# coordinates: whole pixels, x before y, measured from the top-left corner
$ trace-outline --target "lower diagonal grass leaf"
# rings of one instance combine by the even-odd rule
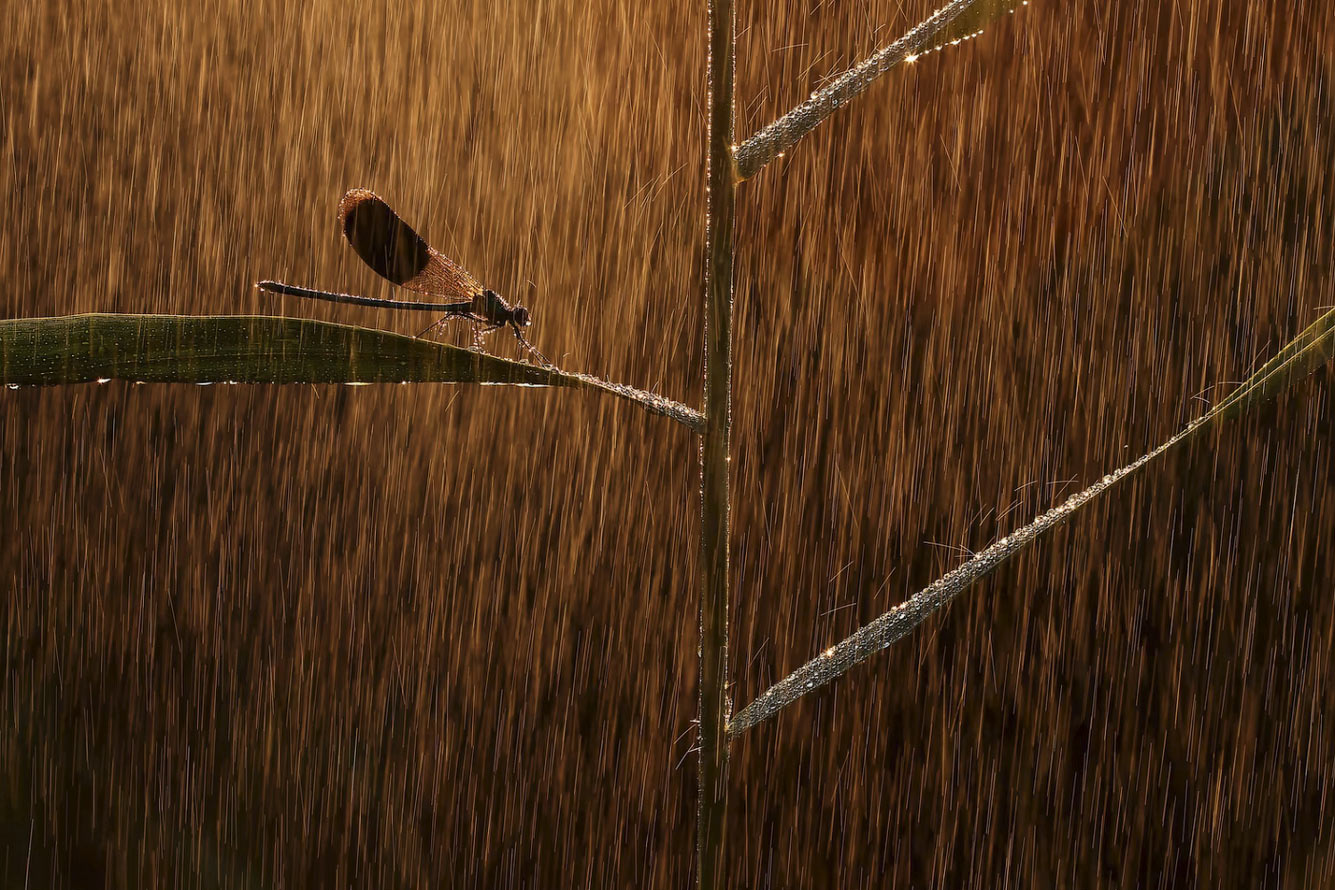
[[[212,383],[386,383],[390,382],[502,384],[602,389],[698,430],[702,421],[698,412],[663,397],[585,375],[508,360],[488,354],[384,331],[308,319],[261,316],[203,316],[89,314],[61,317],[0,320],[0,383],[12,386],[73,384],[112,379],[141,382]]]
[[[768,718],[807,693],[834,680],[859,663],[898,640],[972,584],[992,572],[1011,557],[1074,515],[1077,511],[1157,459],[1191,441],[1219,421],[1231,419],[1289,387],[1327,363],[1335,354],[1335,310],[1331,310],[1302,332],[1223,401],[1154,450],[1076,494],[1022,528],[1002,538],[905,601],[781,679],[735,715],[729,723],[729,733],[734,736]]]

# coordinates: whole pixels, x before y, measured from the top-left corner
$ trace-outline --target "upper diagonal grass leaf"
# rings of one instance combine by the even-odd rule
[[[1019,0],[950,0],[902,37],[831,80],[801,103],[744,141],[735,151],[736,174],[739,179],[749,179],[777,157],[786,152],[828,117],[849,102],[892,68],[912,59],[918,54],[971,35],[992,20],[1012,9]]]

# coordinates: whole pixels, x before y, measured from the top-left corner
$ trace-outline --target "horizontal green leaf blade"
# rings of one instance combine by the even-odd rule
[[[304,319],[258,316],[85,315],[0,321],[0,382],[12,385],[56,385],[110,379],[147,382],[330,383],[417,382],[560,384],[559,375],[549,370],[451,346],[377,330]]]
[[[604,390],[697,430],[701,428],[702,415],[685,405],[624,385],[385,331],[307,319],[264,316],[205,316],[86,314],[60,317],[0,320],[0,384],[19,386],[72,384],[114,379],[139,382],[292,384],[297,383],[468,383],[566,387]]]

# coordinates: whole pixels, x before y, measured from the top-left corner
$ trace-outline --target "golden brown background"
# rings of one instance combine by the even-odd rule
[[[12,887],[687,886],[693,879],[697,474],[694,436],[625,402],[565,391],[451,387],[106,386],[0,392],[0,768],[0,875]],[[1332,303],[1335,12],[1325,0],[1041,2],[1006,16],[980,38],[896,71],[741,191],[736,327],[733,697],[739,707],[788,670],[894,604],[988,541],[1169,435]],[[250,288],[258,277],[387,296],[336,235],[333,209],[346,187],[369,186],[486,283],[533,305],[535,343],[561,364],[699,403],[705,6],[701,3],[578,2],[17,2],[0,30],[0,316],[93,311],[298,314],[415,331],[430,319],[276,298]],[[1313,886],[1335,880],[1335,583],[1330,370],[1149,474],[1009,565],[897,646],[742,738],[733,751],[729,874],[736,887]],[[931,2],[743,2],[739,22],[739,136],[931,12]]]

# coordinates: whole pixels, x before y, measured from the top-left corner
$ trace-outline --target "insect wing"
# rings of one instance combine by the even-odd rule
[[[378,274],[392,283],[417,292],[462,299],[467,299],[483,292],[482,286],[467,272],[448,258],[433,249],[380,198],[369,190],[353,188],[340,201],[338,218],[340,227],[358,256]]]

